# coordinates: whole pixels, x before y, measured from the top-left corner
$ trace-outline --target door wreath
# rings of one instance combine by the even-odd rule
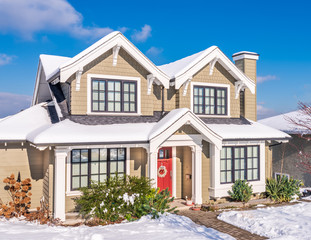
[[[160,166],[158,169],[158,177],[161,177],[162,178],[166,176],[167,172],[167,170],[165,166]]]

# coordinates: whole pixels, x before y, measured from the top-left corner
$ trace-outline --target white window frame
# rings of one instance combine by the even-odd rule
[[[278,175],[281,176],[286,176],[289,180],[290,178],[290,174],[284,173],[276,172],[274,173],[274,177],[276,180]]]
[[[228,84],[221,84],[209,83],[195,82],[191,82],[191,86],[190,91],[191,91],[190,96],[190,104],[191,104],[190,108],[192,112],[194,111],[193,108],[193,90],[194,86],[213,87],[227,88],[227,115],[215,115],[217,114],[212,115],[200,114],[196,114],[197,116],[204,117],[223,118],[230,118],[231,116],[230,105],[231,107],[230,96],[230,85]]]
[[[141,79],[140,77],[122,76],[111,75],[95,74],[87,74],[87,115],[122,115],[133,116],[141,115]],[[136,102],[137,108],[137,112],[135,113],[128,113],[122,112],[118,113],[112,112],[92,112],[92,106],[91,108],[92,100],[91,96],[92,92],[92,86],[91,88],[92,80],[93,78],[100,79],[122,80],[131,81],[136,81],[137,87],[137,104]]]

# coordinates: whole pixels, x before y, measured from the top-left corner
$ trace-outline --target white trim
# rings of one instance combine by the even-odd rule
[[[170,78],[153,63],[141,52],[120,32],[113,32],[104,37],[80,53],[65,63],[60,66],[60,70],[61,82],[66,82],[72,74],[76,72],[80,67],[83,67],[92,61],[108,51],[117,45],[120,46],[140,64],[149,72],[155,76],[163,85],[167,90],[169,87],[169,82]]]
[[[211,184],[209,188],[209,193],[212,198],[219,198],[223,197],[228,196],[228,190],[231,190],[233,183],[223,184],[220,183],[220,160],[221,152],[211,145],[210,144],[211,154]],[[241,141],[234,144],[230,143],[223,144],[223,146],[240,146],[257,145],[259,146],[260,158],[259,168],[260,170],[259,177],[260,175],[260,180],[256,181],[252,181],[248,182],[253,186],[253,193],[260,193],[265,191],[265,142],[261,141],[253,142]]]
[[[217,47],[216,47],[211,51],[207,51],[203,54],[202,54],[195,60],[184,69],[175,75],[175,89],[178,89],[186,82],[189,77],[194,75],[216,58],[218,58],[217,62],[218,62],[237,80],[241,80],[250,90],[252,94],[255,94],[256,90],[255,89],[256,85],[254,81],[247,76],[235,66],[233,62]]]
[[[117,60],[119,51],[121,47],[120,45],[115,45],[117,46],[113,47],[113,61],[112,66],[117,66]]]
[[[230,118],[231,116],[231,106],[230,85],[228,84],[219,84],[213,83],[195,82],[191,82],[191,84],[190,103],[191,104],[190,108],[193,113],[193,91],[194,85],[198,86],[213,87],[218,87],[227,88],[227,115],[219,115],[213,114],[215,115],[196,114],[197,116],[204,117],[209,117],[226,118]]]
[[[131,162],[130,153],[130,147],[127,147],[126,150],[126,164],[125,162],[126,166],[126,172],[125,174],[129,176],[130,176],[131,169],[130,166],[130,160]]]
[[[172,149],[172,196],[176,198],[176,146],[173,146]]]
[[[141,113],[141,79],[140,77],[122,76],[113,75],[93,74],[87,74],[87,114],[90,115],[120,115],[124,116],[128,115],[129,116],[136,115],[140,115]],[[91,83],[92,78],[106,79],[121,80],[132,81],[136,81],[137,83],[137,109],[137,113],[125,113],[119,112],[121,113],[101,112],[92,112],[91,109],[91,93]]]
[[[278,174],[280,176],[286,176],[289,180],[290,178],[290,174],[286,173],[275,172],[274,174],[274,178],[277,179]]]
[[[247,59],[258,60],[259,58],[259,54],[258,54],[254,52],[242,51],[243,52],[239,52],[232,55],[233,60],[236,61],[242,59]]]
[[[32,101],[31,106],[34,106],[36,103],[37,98],[39,89],[40,82],[40,78],[42,69],[42,64],[40,58],[39,60],[38,68],[37,72],[35,86],[33,97]]]

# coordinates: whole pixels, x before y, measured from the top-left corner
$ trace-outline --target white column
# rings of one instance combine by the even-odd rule
[[[172,196],[175,197],[176,197],[176,147],[174,147],[176,146],[172,147]]]
[[[65,221],[65,176],[66,178],[65,172],[66,156],[67,158],[68,149],[55,149],[55,161],[54,166],[55,164],[54,171],[55,171],[54,176],[54,218],[58,218],[62,221]]]
[[[217,148],[216,145],[212,144],[210,144],[211,154],[211,189],[210,196],[216,198],[218,198],[219,197],[217,192],[219,191],[220,185],[220,149]]]
[[[193,176],[194,184],[194,203],[197,204],[202,204],[202,147],[198,145],[195,148],[195,154],[194,169],[194,178]]]
[[[158,156],[157,152],[153,152],[149,153],[149,178],[152,179],[152,184],[154,188],[157,188],[157,154]]]
[[[127,147],[126,150],[126,175],[130,176],[130,170],[131,172],[130,166],[131,168],[130,163],[130,159],[131,161],[130,156],[130,147]]]

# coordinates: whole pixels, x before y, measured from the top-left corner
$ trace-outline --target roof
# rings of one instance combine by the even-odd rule
[[[137,61],[151,74],[167,88],[169,88],[170,80],[174,80],[175,88],[178,89],[190,78],[209,63],[215,60],[221,64],[237,81],[241,81],[249,88],[252,93],[255,93],[255,83],[234,65],[220,50],[217,46],[210,47],[205,50],[179,60],[165,65],[157,66],[151,61],[140,51],[120,32],[116,31],[107,35],[92,45],[72,58],[49,55],[40,55],[40,59],[46,76],[46,81],[52,81],[55,76],[59,73],[61,82],[66,82],[71,75],[81,70],[85,66],[98,57],[117,46],[121,47]]]
[[[67,57],[52,55],[48,55],[42,54],[40,55],[40,59],[46,78],[48,79],[52,76],[59,70],[60,66],[66,62],[67,62],[72,58]]]
[[[274,128],[270,127],[254,121],[248,120],[250,124],[208,124],[206,125],[219,135],[225,140],[280,140],[289,139],[292,137],[287,134]]]
[[[9,117],[5,119],[0,122],[0,141],[23,141],[28,140],[28,135],[32,133],[42,132],[45,129],[51,125],[51,121],[47,110],[43,106],[47,103],[43,103],[36,105],[29,108]]]
[[[282,114],[275,116],[259,120],[260,123],[280,130],[290,134],[310,134],[310,131],[304,127],[298,126],[289,121],[292,119],[299,121],[304,121],[309,122],[311,121],[311,117],[304,114],[302,114],[300,110],[296,110],[298,111],[293,111],[288,113]]]

